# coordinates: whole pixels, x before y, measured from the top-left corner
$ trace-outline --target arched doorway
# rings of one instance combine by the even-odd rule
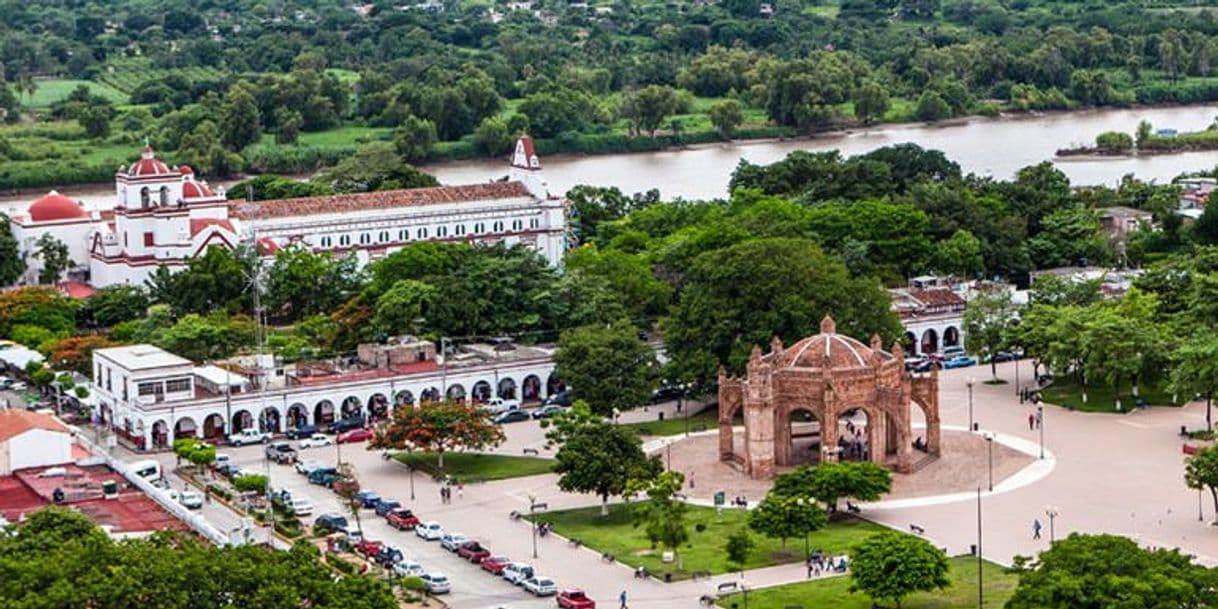
[[[871,452],[875,445],[871,427],[871,418],[864,408],[855,407],[839,414],[836,432],[838,436],[837,446],[839,459],[843,461],[864,461],[873,460]]]
[[[554,375],[549,375],[546,383],[547,391],[547,395],[553,395],[566,389],[565,384],[562,382]]]
[[[395,397],[395,406],[399,407],[404,406],[413,405],[415,401],[413,393],[407,390],[398,391]]]
[[[902,345],[903,348],[906,353],[912,355],[918,354],[917,346],[918,342],[916,336],[911,332],[905,332]]]
[[[233,414],[232,426],[231,428],[234,434],[239,433],[248,428],[252,427],[254,423],[254,419],[251,413],[246,410],[239,410]]]
[[[485,402],[489,400],[491,396],[491,387],[490,383],[484,380],[480,380],[475,383],[472,389],[472,397],[475,402]]]
[[[466,397],[465,388],[460,384],[453,384],[448,387],[446,394],[447,399],[451,401],[464,401]]]
[[[349,396],[344,399],[341,405],[341,418],[345,419],[361,417],[363,416],[363,411],[361,402],[359,398],[355,396]]]
[[[498,384],[498,397],[505,399],[517,399],[517,384],[515,380],[509,377],[501,378]]]
[[[303,427],[308,425],[308,409],[304,404],[296,403],[289,407],[287,414],[286,421],[287,426],[291,429]]]
[[[937,353],[939,349],[938,335],[934,329],[927,329],[922,336],[920,353],[925,354],[930,354]]]
[[[949,326],[944,330],[943,337],[943,343],[945,347],[960,346],[960,337],[958,329],[953,326]]]
[[[197,437],[197,424],[191,417],[179,417],[175,423],[175,428],[174,439],[191,438]]]
[[[540,393],[541,389],[541,381],[539,377],[535,375],[527,375],[522,382],[522,399],[526,402],[532,402],[539,401],[542,397]]]
[[[377,393],[369,397],[369,412],[372,419],[377,420],[386,418],[388,415],[388,399],[385,395]]]
[[[814,412],[808,408],[796,407],[789,412],[784,428],[780,430],[786,438],[787,455],[778,455],[777,463],[781,465],[806,465],[820,463],[823,458],[823,437],[824,429]]]
[[[259,416],[258,422],[260,431],[268,433],[279,433],[281,430],[281,425],[280,414],[277,408],[271,407],[265,407]]]
[[[225,433],[225,425],[223,415],[213,413],[207,416],[204,421],[204,439],[215,439],[222,438]]]
[[[439,389],[435,387],[431,387],[420,392],[420,402],[432,402],[439,401],[441,395]]]
[[[329,400],[323,400],[315,406],[314,413],[314,423],[318,428],[333,422],[335,418],[335,409],[333,403]]]
[[[151,429],[152,433],[152,448],[157,449],[162,449],[168,447],[169,443],[168,424],[162,420],[154,422]]]

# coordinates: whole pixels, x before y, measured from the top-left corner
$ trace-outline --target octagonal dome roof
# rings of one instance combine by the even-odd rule
[[[832,369],[871,368],[876,352],[885,360],[891,359],[892,355],[883,351],[866,345],[860,341],[848,336],[837,334],[835,324],[831,317],[827,316],[821,321],[821,330],[819,334],[804,338],[781,350],[776,357],[773,351],[767,358],[777,368],[797,367],[810,368],[823,368],[826,356]]]

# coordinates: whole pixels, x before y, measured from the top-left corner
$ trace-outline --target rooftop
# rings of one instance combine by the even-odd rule
[[[1152,217],[1151,212],[1134,208],[1122,206],[1115,206],[1099,209],[1100,217],[1107,217],[1137,219],[1148,218]]]
[[[191,361],[149,344],[137,344],[96,350],[95,353],[103,355],[128,370],[138,370],[178,366],[191,366]]]
[[[38,429],[67,433],[71,431],[62,423],[53,417],[44,414],[17,408],[0,409],[0,443],[31,430]]]
[[[63,504],[82,513],[95,523],[121,533],[142,532],[169,529],[186,530],[186,525],[166,511],[152,499],[130,485],[121,475],[104,465],[83,465],[72,463],[51,467],[40,467],[20,470],[9,476],[0,476],[0,515],[11,521],[17,521],[24,515],[52,504],[55,488],[64,491]],[[117,481],[119,490],[117,497],[109,499],[103,497],[102,484],[107,481]]]
[[[262,201],[253,203],[236,203],[232,214],[239,219],[251,219],[347,213],[354,211],[397,208],[501,199],[522,198],[531,198],[531,194],[522,182],[508,181],[468,185],[421,188]]]

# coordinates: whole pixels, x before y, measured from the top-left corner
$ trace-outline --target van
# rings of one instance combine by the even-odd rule
[[[128,464],[131,471],[136,475],[149,481],[158,480],[162,478],[161,464],[155,460],[140,460]]]

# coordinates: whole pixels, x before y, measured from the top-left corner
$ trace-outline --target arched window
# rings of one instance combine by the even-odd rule
[[[168,207],[170,194],[168,186],[162,186],[160,189],[160,206],[164,207]]]
[[[410,237],[409,236],[409,229],[401,229],[398,234],[398,241],[409,241]]]
[[[482,223],[475,223],[472,231],[476,234],[480,234],[485,232],[485,225]]]
[[[331,236],[322,236],[320,240],[320,245],[324,248],[328,248],[332,247],[333,243]]]
[[[495,221],[492,226],[492,232],[499,233],[504,232],[504,224],[500,221]]]
[[[141,207],[146,208],[150,205],[150,192],[148,187],[143,187],[140,192],[141,194]]]
[[[512,225],[512,231],[519,231],[523,229],[523,222],[520,220],[513,220]]]
[[[464,224],[458,224],[455,228],[455,234],[459,236],[466,234],[466,228]]]
[[[387,231],[381,231],[378,236],[378,241],[383,243],[390,241],[390,233]]]
[[[437,237],[447,237],[447,226],[439,226],[436,231]]]
[[[531,218],[529,222],[529,224],[530,228],[534,229],[538,228],[540,224],[539,219],[535,218]]]
[[[371,243],[371,235],[368,233],[361,233],[359,237],[359,242],[362,246]]]
[[[426,228],[419,228],[417,232],[417,239],[428,239],[428,232]]]
[[[339,246],[349,246],[351,243],[351,239],[350,235],[343,234],[345,235],[340,235],[339,240]]]

